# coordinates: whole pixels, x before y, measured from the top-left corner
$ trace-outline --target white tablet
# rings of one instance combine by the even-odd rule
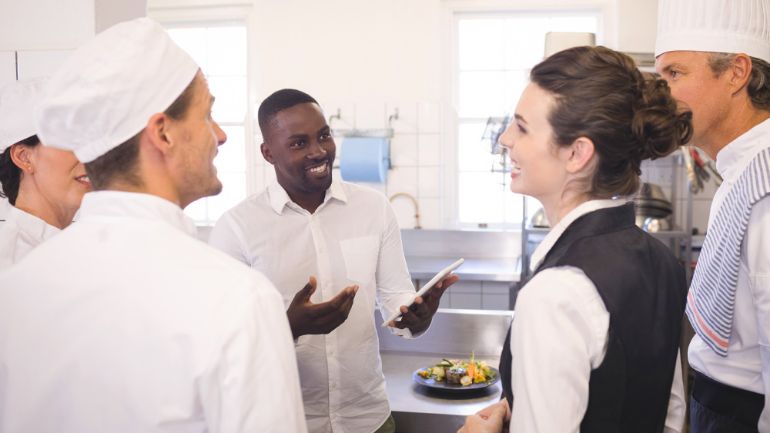
[[[461,258],[440,271],[418,291],[416,292],[415,296],[410,303],[406,305],[407,308],[414,304],[415,298],[423,295],[437,283],[457,268],[464,263],[464,258]],[[400,309],[380,326],[385,327],[390,323],[402,315]]]

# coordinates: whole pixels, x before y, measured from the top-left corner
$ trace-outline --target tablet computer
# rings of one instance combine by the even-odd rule
[[[410,303],[406,305],[407,308],[414,304],[416,297],[424,295],[429,290],[436,284],[464,263],[464,258],[460,258],[440,271],[419,290],[416,292],[415,296]],[[399,318],[402,314],[400,310],[395,313],[387,320],[382,325],[382,327],[386,327],[391,322]]]

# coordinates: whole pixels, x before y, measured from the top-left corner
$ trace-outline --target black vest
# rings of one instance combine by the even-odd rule
[[[687,290],[684,269],[666,246],[635,226],[633,204],[602,209],[584,215],[572,223],[557,241],[535,273],[552,267],[569,266],[580,268],[596,287],[610,316],[608,347],[603,363],[590,374],[588,407],[581,424],[581,433],[658,433],[663,431],[679,343]],[[512,404],[510,329],[501,356],[500,369],[505,398]]]

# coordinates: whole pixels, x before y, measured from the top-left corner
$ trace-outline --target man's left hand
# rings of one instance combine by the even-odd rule
[[[433,316],[437,310],[440,302],[441,297],[447,288],[459,280],[458,276],[451,274],[441,280],[423,296],[416,297],[414,304],[410,307],[400,306],[400,311],[402,315],[400,321],[393,321],[389,323],[389,326],[401,329],[407,328],[414,334],[420,333],[426,330],[430,324]]]

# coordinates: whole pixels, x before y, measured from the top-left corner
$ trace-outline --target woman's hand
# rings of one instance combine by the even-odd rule
[[[473,415],[467,417],[464,426],[456,433],[498,433],[507,432],[511,414],[508,405],[507,400],[504,399],[499,402],[484,409]]]

